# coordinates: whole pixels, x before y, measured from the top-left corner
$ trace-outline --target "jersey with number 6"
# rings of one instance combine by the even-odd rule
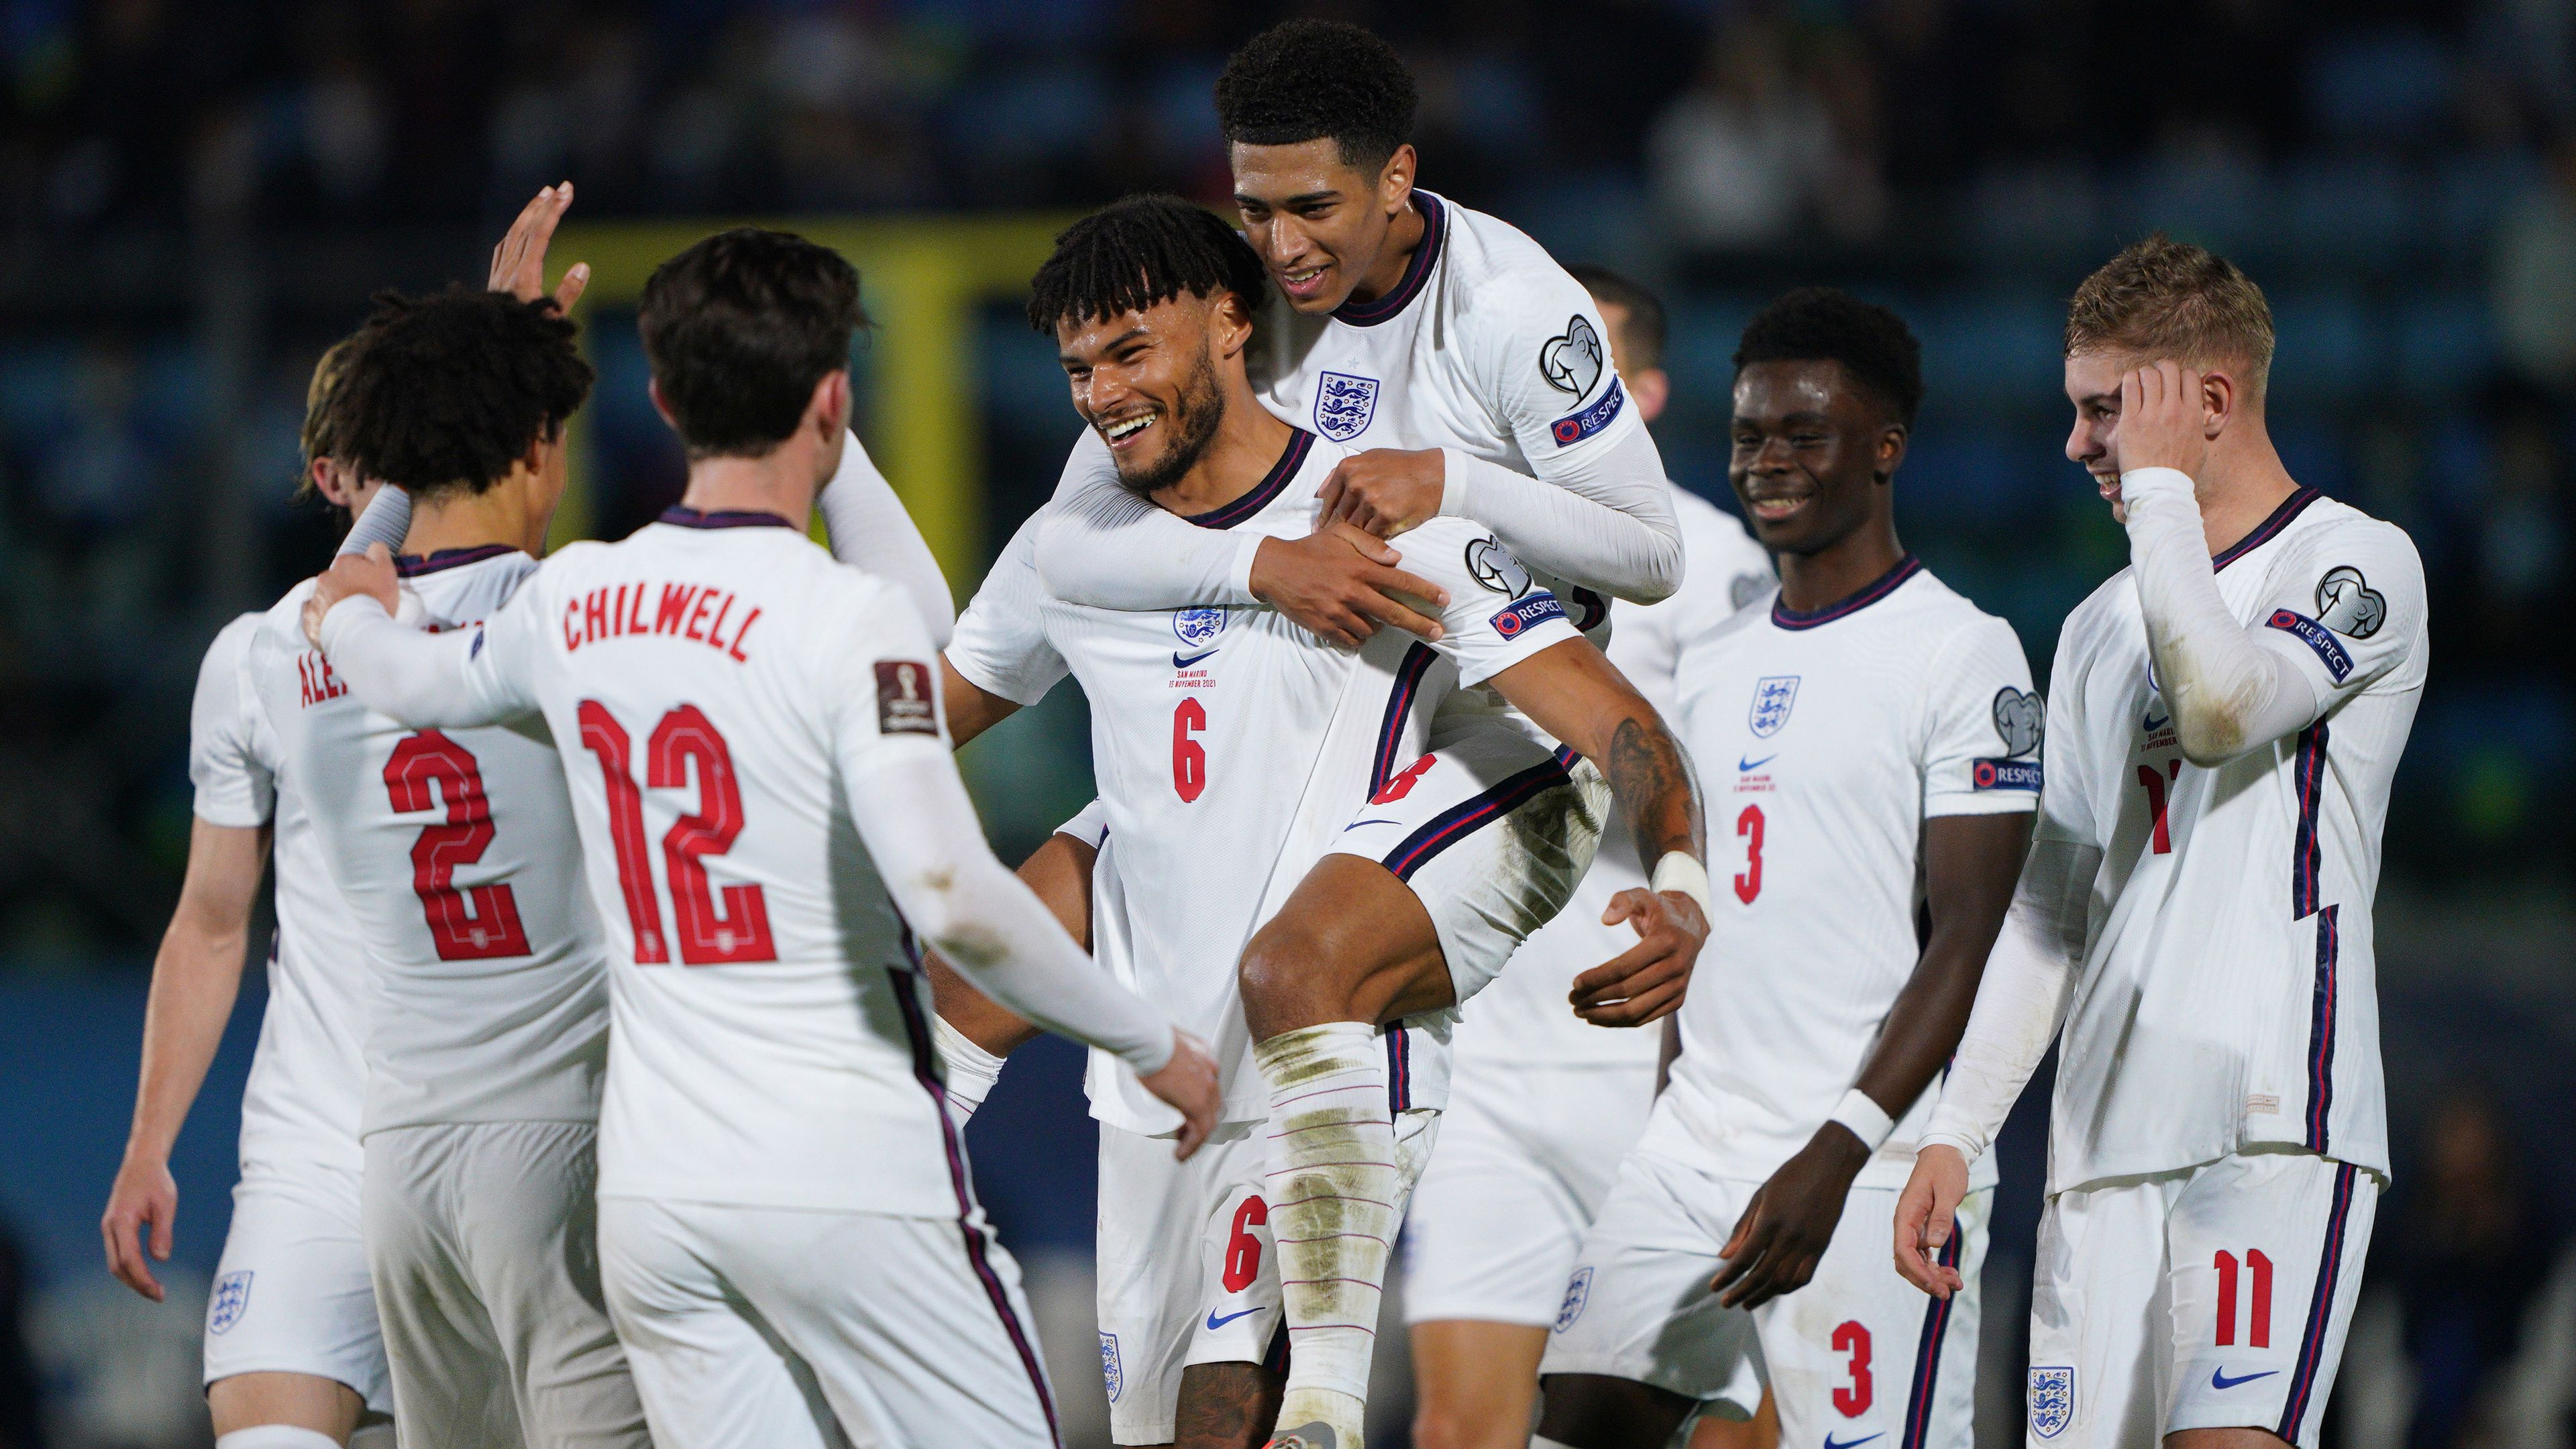
[[[1406,773],[1442,730],[1528,728],[1481,685],[1495,673],[1577,635],[1561,602],[1482,530],[1460,519],[1438,519],[1393,541],[1407,569],[1448,590],[1444,641],[1434,646],[1387,628],[1354,654],[1334,648],[1271,609],[1194,608],[1159,612],[1115,611],[1065,603],[1048,595],[1033,558],[1044,511],[1022,526],[959,621],[946,657],[971,684],[1028,705],[1070,672],[1091,705],[1094,771],[1108,825],[1093,905],[1095,954],[1114,975],[1210,1044],[1226,1073],[1227,1121],[1261,1121],[1269,1115],[1267,1088],[1253,1064],[1236,984],[1236,961],[1253,932],[1373,796],[1410,787]],[[1188,520],[1204,526],[1299,538],[1311,531],[1315,492],[1345,453],[1301,429],[1263,483],[1233,505]],[[1147,1135],[1168,1131],[1178,1120],[1107,1053],[1094,1052],[1089,1089],[1099,1119]],[[1439,1106],[1437,1081],[1416,1082],[1416,1106]]]
[[[610,937],[616,1034],[601,1121],[600,1194],[670,1201],[953,1217],[959,1201],[927,1034],[928,1001],[906,929],[851,816],[844,771],[884,750],[946,753],[927,632],[899,587],[842,565],[775,514],[672,509],[622,542],[573,544],[553,556],[483,628],[465,669],[479,718],[540,712],[564,751],[589,885]]]
[[[1683,647],[1677,674],[1682,731],[1705,790],[1711,874],[1710,934],[1679,1017],[1684,1047],[1643,1141],[1722,1177],[1759,1183],[1806,1144],[1857,1079],[1918,959],[1925,823],[1930,817],[2034,811],[2039,791],[2042,707],[2014,630],[1943,585],[1911,557],[1852,597],[1808,614],[1786,609],[1775,591]],[[1856,1185],[1902,1187],[1936,1092],[1895,1113],[1899,1125]],[[1993,1182],[1990,1154],[1973,1185]]]
[[[603,934],[580,885],[580,854],[558,755],[545,735],[497,727],[414,731],[366,708],[339,683],[301,632],[300,593],[271,614],[252,650],[252,672],[291,769],[305,781],[330,870],[377,966],[370,1025],[366,1131],[457,1122],[595,1121],[607,1053],[608,1009]],[[400,560],[403,585],[433,630],[470,627],[501,607],[538,565],[528,554],[494,545]]]
[[[2055,666],[2041,835],[2103,852],[2085,924],[2085,956],[2067,1007],[2051,1129],[2050,1190],[2211,1162],[2253,1142],[2293,1146],[2385,1173],[2389,1164],[2375,994],[2372,912],[2390,784],[2420,698],[2428,661],[2422,564],[2404,531],[2303,487],[2244,539],[2217,555],[2217,586],[2228,608],[2245,627],[2281,630],[2328,708],[2313,725],[2209,769],[2186,761],[2152,672],[2134,573],[2115,574],[2067,619]]]

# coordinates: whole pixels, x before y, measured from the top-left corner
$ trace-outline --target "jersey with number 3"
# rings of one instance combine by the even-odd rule
[[[600,1193],[604,1197],[953,1217],[959,1205],[927,1030],[929,1003],[908,933],[853,820],[845,780],[859,764],[912,754],[945,768],[947,752],[926,628],[896,585],[838,564],[799,530],[770,513],[671,511],[621,542],[572,544],[552,557],[484,628],[465,669],[480,718],[539,711],[563,748],[590,892],[608,929],[616,1034],[601,1120]]]
[[[2404,531],[2302,487],[2246,538],[2216,556],[2218,590],[2244,626],[2278,631],[2328,707],[2312,725],[2209,769],[2185,761],[2152,670],[2133,572],[2115,574],[2067,619],[2053,676],[2047,786],[2039,832],[2104,853],[2085,923],[2085,956],[2067,1008],[2052,1124],[2050,1190],[2209,1162],[2255,1142],[2294,1146],[2385,1173],[2389,1164],[2375,994],[2372,911],[2391,778],[2411,728],[2428,665],[2421,561]]]
[[[366,1131],[460,1122],[596,1120],[607,1047],[608,1012],[602,932],[580,888],[578,851],[559,761],[550,739],[504,728],[410,731],[348,695],[302,635],[298,608],[274,610],[254,648],[252,670],[290,766],[305,782],[331,871],[377,965],[370,1017]],[[403,585],[432,629],[467,628],[504,604],[538,564],[524,552],[493,546],[401,560]]]
[[[1679,1017],[1684,1049],[1643,1141],[1720,1176],[1760,1183],[1806,1144],[1857,1080],[1920,956],[1924,823],[1932,817],[2036,810],[2043,708],[2014,630],[1945,586],[1910,556],[1886,575],[1840,603],[1806,614],[1783,607],[1776,590],[1682,647],[1677,673],[1683,732],[1705,791],[1712,868],[1710,934]],[[1858,1186],[1901,1187],[1936,1091],[1896,1112],[1897,1129],[1857,1180]],[[1990,1154],[1973,1185],[1993,1182]]]

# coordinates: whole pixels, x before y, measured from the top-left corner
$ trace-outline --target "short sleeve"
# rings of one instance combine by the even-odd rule
[[[1108,817],[1104,802],[1096,797],[1078,813],[1056,827],[1053,833],[1069,836],[1089,846],[1096,851],[1104,845],[1108,834]]]
[[[832,724],[835,756],[847,773],[887,751],[912,751],[931,754],[945,766],[951,748],[940,699],[929,634],[909,600],[896,587],[874,579],[851,578],[856,598],[817,612],[835,622],[816,642],[817,670],[837,670],[823,701]]]
[[[189,769],[194,792],[193,813],[211,825],[255,829],[270,822],[274,812],[275,776],[255,746],[254,703],[245,666],[250,643],[264,616],[250,613],[237,618],[215,637],[201,662],[191,707]]]
[[[971,684],[1023,706],[1035,705],[1070,668],[1046,634],[1043,608],[1048,596],[1036,564],[1036,541],[1048,511],[1042,508],[1018,528],[956,623],[945,654],[949,661]]]
[[[1614,438],[1642,427],[1610,362],[1607,328],[1592,297],[1560,268],[1531,266],[1495,278],[1492,286],[1480,290],[1477,312],[1486,322],[1478,352],[1487,371],[1488,404],[1515,441],[1537,477],[1546,478]]]
[[[2378,520],[2355,519],[2322,529],[2292,558],[2278,565],[2257,636],[2304,671],[2329,709],[2378,681],[2401,671],[2424,638],[2426,601],[2422,565],[2413,544],[2402,530]]]
[[[1435,647],[1457,662],[1462,687],[1473,687],[1556,644],[1581,636],[1556,593],[1533,582],[1527,569],[1489,533],[1437,522],[1402,536],[1395,545],[1403,555],[1401,567],[1444,587],[1451,597],[1442,618],[1444,637]]]
[[[1981,615],[1933,656],[1923,767],[1925,817],[2034,811],[2039,808],[2044,780],[2045,704],[2033,687],[2028,665],[2013,629],[1999,619]]]

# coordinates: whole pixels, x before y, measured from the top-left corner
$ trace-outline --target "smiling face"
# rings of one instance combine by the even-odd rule
[[[1108,445],[1123,484],[1141,495],[1174,485],[1205,454],[1225,417],[1225,397],[1216,370],[1216,353],[1226,339],[1249,334],[1243,300],[1228,291],[1213,302],[1187,295],[1106,319],[1061,319],[1057,326],[1060,360],[1066,371],[1075,408]]]
[[[1752,362],[1739,371],[1735,386],[1730,481],[1758,540],[1773,552],[1814,555],[1848,537],[1883,505],[1879,484],[1892,475],[1903,455],[1907,431],[1884,402],[1851,378],[1841,363],[1825,359]]]
[[[2090,472],[2103,499],[2112,506],[2115,519],[2126,523],[2120,497],[2117,441],[2122,377],[2135,364],[2120,354],[2096,349],[2069,356],[2064,361],[2064,388],[2074,408],[2074,420],[2065,445],[2066,456]]]
[[[1324,315],[1341,307],[1384,261],[1392,222],[1404,211],[1411,191],[1415,153],[1403,145],[1375,172],[1345,162],[1338,141],[1328,137],[1281,145],[1233,144],[1230,149],[1235,195],[1245,234],[1273,280],[1297,312]]]

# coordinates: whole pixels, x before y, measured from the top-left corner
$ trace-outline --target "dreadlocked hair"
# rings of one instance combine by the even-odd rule
[[[1206,299],[1230,291],[1257,307],[1265,281],[1264,268],[1248,244],[1214,213],[1172,195],[1135,195],[1079,219],[1056,238],[1054,251],[1035,273],[1027,315],[1034,330],[1051,334],[1060,322],[1101,320],[1147,309],[1186,294]]]

